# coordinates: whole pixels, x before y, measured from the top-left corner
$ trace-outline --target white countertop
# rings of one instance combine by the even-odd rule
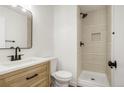
[[[12,61],[0,62],[0,75],[1,75],[15,71],[21,69],[35,65],[41,63],[56,59],[55,57],[48,57],[44,58],[40,57],[31,57],[23,60],[17,61]],[[29,60],[29,62],[27,61],[26,63],[26,60]],[[21,63],[22,61],[24,63]],[[20,63],[18,63],[19,61]]]

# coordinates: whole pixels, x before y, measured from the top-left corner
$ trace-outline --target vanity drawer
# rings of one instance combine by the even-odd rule
[[[40,83],[38,83],[40,84],[36,86],[38,87],[45,87],[49,86],[48,80],[47,82],[46,80]]]
[[[23,72],[17,71],[18,72],[14,72],[12,73],[17,73],[13,75],[5,78],[3,79],[6,85],[12,87],[34,87],[38,86],[36,87],[42,86],[40,87],[44,86],[48,87],[49,85],[49,64],[47,63],[43,64],[41,64],[34,66],[26,68],[26,70],[24,69],[23,68]],[[12,74],[11,72],[10,74]]]
[[[48,79],[43,79],[45,80],[42,80],[31,85],[31,87],[35,87],[33,86],[38,87],[48,87],[49,85]]]

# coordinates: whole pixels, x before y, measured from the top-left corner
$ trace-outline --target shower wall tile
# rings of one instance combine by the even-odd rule
[[[106,63],[104,63],[106,60],[106,56],[100,55],[90,54],[86,54],[88,55],[83,55],[83,63],[95,64],[98,65],[96,64],[100,65],[104,65]]]
[[[88,64],[87,63],[83,64],[84,71],[85,70],[97,72],[105,73],[105,67],[101,65],[92,64]]]
[[[84,19],[83,18],[82,29],[83,35],[82,33],[83,39],[82,37],[82,42],[84,42],[84,46],[82,48],[83,55],[82,60],[83,66],[82,66],[84,70],[90,70],[98,72],[104,72],[105,74],[106,68],[106,37],[107,39],[106,34],[107,27],[106,20],[106,8],[102,8],[104,9],[100,9],[93,11],[88,12],[88,16]],[[95,36],[95,34],[96,34],[98,35]],[[93,37],[92,35],[94,35],[94,37]],[[94,40],[92,39],[94,38]]]
[[[93,11],[88,12],[87,11],[88,15],[83,21],[84,25],[98,25],[101,24],[99,25],[106,24],[106,15],[105,17],[106,12],[106,8],[102,9],[100,9]]]

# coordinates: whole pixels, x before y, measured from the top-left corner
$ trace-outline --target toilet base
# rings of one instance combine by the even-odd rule
[[[69,81],[64,82],[60,81],[57,81],[52,75],[51,77],[51,87],[69,87]]]
[[[59,71],[55,72],[51,74],[52,80],[51,86],[58,87],[69,87],[70,80],[72,79],[72,74],[70,72],[64,71]]]
[[[69,82],[60,82],[56,80],[55,79],[54,87],[69,87]]]

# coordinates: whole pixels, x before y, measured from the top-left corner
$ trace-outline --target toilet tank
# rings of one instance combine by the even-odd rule
[[[56,57],[54,60],[53,58],[50,62],[50,68],[51,74],[57,71],[57,64],[58,62]]]

